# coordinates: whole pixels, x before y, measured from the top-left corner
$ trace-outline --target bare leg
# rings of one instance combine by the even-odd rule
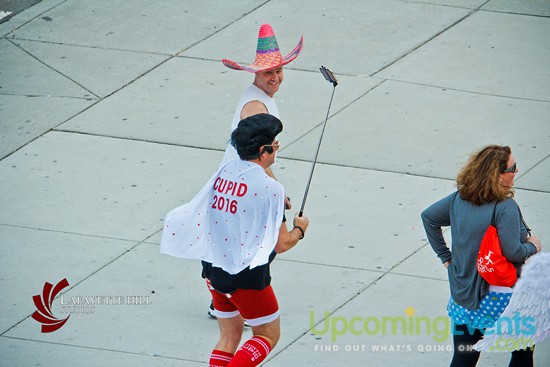
[[[242,336],[244,328],[244,319],[239,315],[232,318],[217,318],[220,330],[220,338],[214,349],[234,354],[239,346]]]
[[[278,342],[280,335],[280,318],[278,317],[277,319],[269,323],[257,326],[252,326],[252,331],[254,336],[260,336],[264,338],[270,342],[272,350]]]
[[[226,366],[227,367],[255,367],[262,363],[279,340],[280,332],[280,321],[278,317],[277,319],[269,323],[257,326],[252,326],[253,337],[244,343],[241,347],[234,355]]]

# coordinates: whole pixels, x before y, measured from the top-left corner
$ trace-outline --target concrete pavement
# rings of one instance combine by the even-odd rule
[[[303,33],[304,52],[285,69],[285,82],[276,98],[285,128],[279,139],[283,145],[275,171],[295,205],[299,206],[332,89],[317,70],[321,64],[331,68],[339,80],[305,211],[312,223],[306,237],[295,249],[278,257],[271,267],[282,314],[282,338],[264,366],[447,366],[452,353],[445,308],[449,294],[445,271],[427,243],[419,215],[426,206],[454,190],[453,178],[472,151],[490,143],[511,145],[519,167],[515,194],[526,219],[548,250],[550,198],[550,4],[547,0],[519,1],[510,0],[340,1],[241,0],[236,2],[159,0],[111,1],[44,0],[0,24],[0,249],[1,261],[0,366],[205,366],[218,334],[217,323],[206,316],[209,295],[200,279],[200,263],[161,256],[158,247],[164,214],[193,197],[212,174],[223,155],[233,111],[242,91],[252,80],[251,75],[226,69],[219,60],[252,61],[260,24],[272,23],[283,54],[289,52]],[[32,296],[42,294],[45,282],[55,285],[66,277],[69,284],[51,303],[53,317],[68,320],[57,332],[41,333],[41,324],[30,317],[36,309]],[[482,353],[479,367],[507,365],[508,353]],[[536,347],[536,366],[548,366],[550,347],[548,340]],[[406,329],[384,330],[375,326],[386,319],[407,318]]]

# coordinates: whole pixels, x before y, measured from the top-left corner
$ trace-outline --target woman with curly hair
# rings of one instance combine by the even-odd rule
[[[484,329],[493,325],[508,303],[512,293],[512,288],[489,285],[478,273],[476,265],[480,243],[489,225],[493,224],[497,229],[503,255],[516,266],[518,275],[525,260],[541,250],[542,246],[539,237],[528,235],[528,230],[524,224],[519,207],[514,198],[514,178],[518,171],[516,162],[508,146],[490,145],[473,154],[457,176],[457,191],[433,204],[422,212],[421,216],[428,239],[434,251],[447,269],[451,296],[447,307],[447,311],[453,323],[453,335],[454,351],[451,367],[475,366],[480,355],[472,346],[483,337]],[[513,351],[509,366],[533,366],[533,349]],[[442,227],[451,227],[452,246],[448,247],[443,235]]]

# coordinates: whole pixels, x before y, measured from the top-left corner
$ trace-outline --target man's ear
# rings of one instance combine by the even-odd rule
[[[266,153],[266,147],[263,146],[259,148],[259,154],[260,154],[258,158],[260,158],[261,160],[262,156]]]

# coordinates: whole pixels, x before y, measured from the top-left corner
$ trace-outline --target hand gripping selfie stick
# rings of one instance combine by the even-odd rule
[[[335,90],[335,88],[338,84],[338,82],[331,70],[321,65],[320,70],[326,80],[333,84],[333,89],[327,113],[319,140],[315,156],[312,165],[309,178],[306,187],[302,203],[299,214],[300,217],[302,217],[309,189],[313,175],[314,170],[321,144],[327,122]]]

